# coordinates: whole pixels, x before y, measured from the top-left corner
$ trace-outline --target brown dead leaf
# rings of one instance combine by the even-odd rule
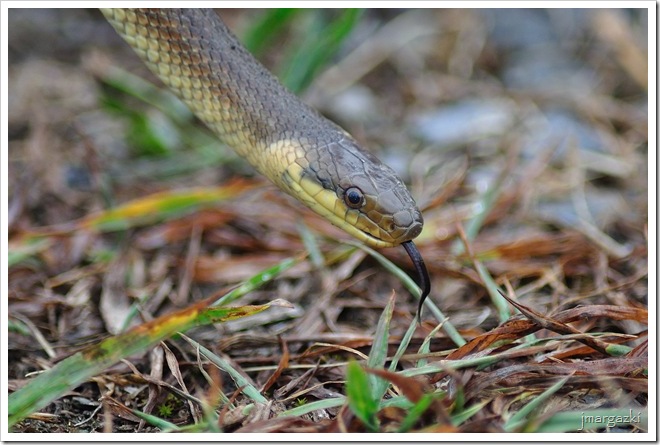
[[[278,336],[280,343],[282,354],[280,360],[276,369],[266,382],[265,382],[260,391],[261,393],[265,393],[271,386],[277,382],[283,371],[287,369],[289,365],[289,353],[288,348],[286,342],[282,338]]]
[[[525,336],[537,330],[536,325],[531,321],[514,317],[500,326],[488,332],[478,336],[454,351],[447,356],[447,360],[455,360],[464,358],[468,356],[474,356],[490,347],[497,342],[504,344]]]
[[[535,322],[538,326],[560,334],[575,334],[574,338],[577,340],[602,353],[608,356],[607,349],[608,345],[600,340],[585,334],[570,326],[547,317],[509,297],[500,291],[498,292],[512,305],[527,317]]]
[[[581,306],[563,311],[552,316],[561,323],[568,323],[584,319],[603,318],[614,320],[631,320],[648,325],[648,310],[643,308],[608,305],[590,305],[586,306]]]
[[[540,384],[542,389],[553,383],[557,376],[571,375],[569,383],[579,376],[588,376],[586,382],[590,379],[596,387],[606,379],[616,379],[625,377],[629,374],[634,373],[648,366],[646,359],[633,359],[619,357],[599,360],[583,361],[571,363],[551,363],[535,364],[531,363],[507,366],[493,371],[477,373],[466,386],[466,394],[475,395],[479,394],[487,388],[492,387],[514,387],[521,386],[530,389]],[[637,378],[634,386],[638,389],[647,388],[648,383],[645,378]]]
[[[312,345],[299,356],[299,359],[306,359],[323,356],[341,351],[354,350],[368,346],[370,346],[373,342],[373,338],[364,337],[364,338],[351,339],[336,345],[330,345],[326,343],[315,343]]]
[[[645,339],[645,340],[630,351],[626,356],[632,358],[637,357],[648,357],[648,339]]]
[[[455,360],[469,356],[473,356],[497,343],[504,344],[523,337],[544,328],[556,327],[559,333],[577,333],[588,336],[564,324],[586,319],[605,318],[615,320],[632,320],[647,323],[648,313],[645,309],[607,305],[589,305],[566,310],[553,315],[551,319],[527,308],[527,312],[537,314],[537,320],[524,320],[516,316],[496,328],[473,339],[448,355],[447,359]],[[596,349],[595,345],[587,344],[591,348]],[[585,343],[590,342],[593,337],[587,339]],[[560,331],[566,328],[566,332]],[[525,307],[516,302],[519,306]],[[605,343],[601,342],[600,347]]]

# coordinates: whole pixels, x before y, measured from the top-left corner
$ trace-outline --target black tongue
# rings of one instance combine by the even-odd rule
[[[413,241],[407,241],[402,244],[412,261],[416,269],[419,276],[419,285],[422,291],[419,302],[417,313],[418,321],[421,321],[422,306],[431,289],[431,285],[429,275],[423,259]]]

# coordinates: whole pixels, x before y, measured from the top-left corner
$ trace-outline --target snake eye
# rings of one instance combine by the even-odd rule
[[[344,196],[344,200],[347,206],[354,209],[358,209],[364,205],[364,197],[363,193],[359,189],[355,187],[351,187],[345,191]]]

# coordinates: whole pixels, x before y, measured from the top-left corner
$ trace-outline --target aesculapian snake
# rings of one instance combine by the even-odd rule
[[[422,231],[423,218],[410,193],[396,173],[363,148],[344,130],[321,115],[283,87],[275,77],[252,56],[229,30],[214,11],[209,9],[101,9],[105,17],[155,74],[225,143],[278,186],[320,215],[366,244],[375,247],[389,247],[402,244],[416,267],[422,290],[418,312],[430,290],[430,281],[422,258],[412,240]]]

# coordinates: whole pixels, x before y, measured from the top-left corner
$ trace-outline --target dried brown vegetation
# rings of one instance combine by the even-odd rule
[[[251,171],[174,106],[154,107],[116,88],[131,82],[116,67],[153,79],[94,10],[12,10],[9,23],[9,306],[9,391],[24,387],[32,373],[46,369],[89,344],[221,293],[287,258],[304,258],[277,278],[233,304],[258,304],[284,298],[295,309],[275,308],[253,316],[189,331],[185,334],[223,359],[263,394],[266,403],[253,403],[229,377],[180,336],[121,361],[15,426],[17,432],[160,431],[132,412],[137,409],[182,427],[208,420],[205,403],[216,408],[217,428],[227,432],[365,432],[365,424],[346,403],[287,418],[277,414],[305,404],[346,395],[346,363],[369,355],[378,321],[394,290],[395,303],[386,354],[392,358],[413,319],[417,303],[402,283],[362,250],[343,244],[347,236],[259,178],[238,179]],[[647,325],[648,137],[645,11],[594,10],[569,20],[559,12],[535,11],[552,31],[572,33],[535,50],[556,52],[561,43],[572,58],[545,66],[544,88],[511,86],[518,48],[495,40],[503,17],[481,15],[478,10],[367,12],[359,36],[316,81],[305,97],[371,147],[401,147],[378,154],[406,176],[425,214],[425,230],[416,242],[433,277],[432,299],[467,342],[458,346],[440,328],[424,350],[423,342],[439,322],[427,310],[395,372],[379,369],[367,371],[392,383],[385,399],[401,395],[415,404],[434,391],[438,394],[407,430],[428,432],[531,431],[558,412],[629,407],[641,412],[647,406]],[[97,219],[106,209],[146,197],[194,187],[207,191],[219,184],[224,200],[163,214],[138,206],[135,220],[122,215],[119,226]],[[436,137],[429,123],[445,121],[433,113],[448,109],[456,113],[453,130],[472,119],[486,119],[461,133]],[[379,431],[398,431],[410,410],[393,404],[377,411]],[[517,411],[565,379],[520,425],[507,424]],[[258,12],[223,11],[232,27],[245,27]],[[402,249],[387,249],[380,253],[412,274]],[[320,256],[308,255],[303,233],[311,234]],[[438,366],[436,371],[413,377],[415,367]],[[506,301],[487,282],[489,277],[506,293]],[[633,423],[618,430],[643,431],[646,426]],[[140,143],[158,153],[135,153]],[[265,61],[274,64],[280,56],[272,53]],[[129,133],[157,140],[136,141]],[[155,92],[147,101],[165,101]]]

